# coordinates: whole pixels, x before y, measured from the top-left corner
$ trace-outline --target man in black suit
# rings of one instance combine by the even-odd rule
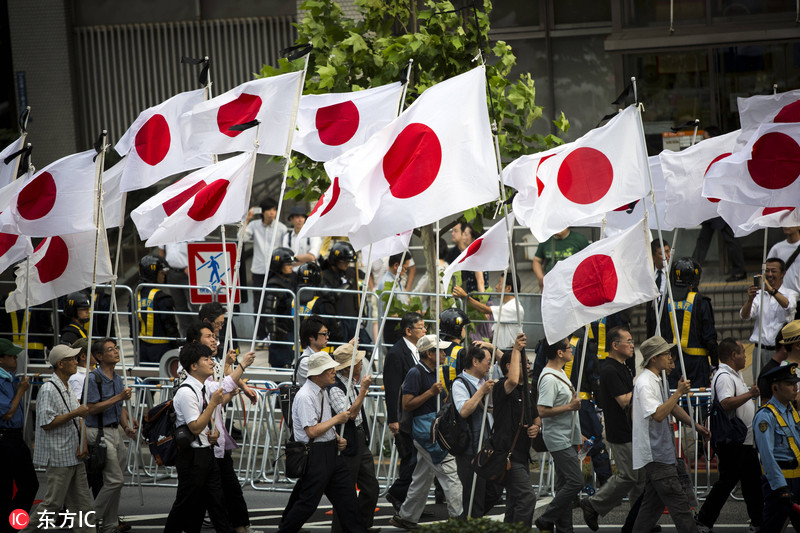
[[[428,332],[422,316],[415,312],[409,312],[402,317],[400,325],[403,337],[394,344],[388,351],[384,362],[383,377],[388,425],[394,437],[399,459],[398,476],[386,494],[386,499],[394,506],[397,513],[405,498],[416,463],[416,455],[411,434],[411,418],[408,413],[402,413],[400,409],[400,394],[401,386],[409,370],[419,362],[419,355],[416,348],[416,342]]]

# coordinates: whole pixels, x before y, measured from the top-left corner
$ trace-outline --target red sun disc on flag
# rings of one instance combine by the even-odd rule
[[[330,200],[323,210],[320,216],[322,217],[332,210],[336,204],[338,200],[340,195],[340,191],[339,178],[335,177],[333,182],[331,198]]]
[[[412,123],[405,127],[397,136],[392,145],[384,156],[382,165],[385,178],[389,184],[391,193],[395,198],[406,199],[419,195],[430,187],[437,177],[442,161],[442,148],[438,137],[432,129],[422,123]]]
[[[467,249],[465,256],[460,260],[459,259],[459,264],[462,263],[471,256],[479,251],[483,243],[483,238],[481,237],[472,242]]]
[[[17,210],[20,216],[28,220],[36,220],[42,218],[50,212],[55,204],[57,195],[57,187],[54,178],[49,172],[43,172],[37,176],[20,191],[17,200]]]
[[[19,239],[19,235],[17,235],[6,233],[0,233],[0,256],[5,255],[13,246],[17,241]]]
[[[712,166],[717,162],[721,160],[730,156],[732,152],[727,152],[729,153],[724,153],[714,158],[709,164],[706,169],[704,173],[704,178],[709,171]],[[719,203],[721,199],[715,198],[707,198],[708,201],[712,203]]]
[[[228,180],[218,179],[205,187],[195,195],[192,204],[187,213],[190,218],[199,222],[207,219],[213,216],[218,210],[225,197],[230,182]]]
[[[557,183],[560,191],[567,199],[577,204],[586,205],[594,203],[603,198],[608,192],[613,182],[613,166],[606,156],[598,150],[588,147],[578,147],[566,156],[558,170]]]
[[[788,213],[792,212],[796,208],[792,207],[767,207],[762,210],[762,216],[766,216],[780,212],[785,211]]]
[[[769,132],[758,139],[753,146],[750,160],[746,164],[752,180],[761,187],[772,190],[782,189],[794,183],[800,175],[800,147],[796,141],[788,135],[778,132]]]
[[[358,129],[360,120],[358,108],[352,101],[347,101],[320,108],[316,111],[315,122],[320,140],[323,144],[331,146],[339,146],[347,142],[354,136]]]
[[[50,237],[47,249],[43,257],[37,262],[35,266],[38,272],[40,283],[47,283],[59,278],[65,271],[69,262],[69,248],[60,236]]]
[[[256,118],[263,102],[260,96],[243,93],[236,98],[236,99],[221,106],[220,107],[217,114],[217,122],[219,130],[223,134],[233,138],[242,133],[242,131],[230,131],[229,127],[245,123],[250,122]]]
[[[170,216],[186,202],[200,190],[204,188],[207,184],[202,180],[172,197],[164,202],[162,206],[167,216]]]
[[[153,114],[137,132],[134,141],[134,148],[137,154],[142,161],[150,166],[154,166],[160,163],[166,156],[169,151],[171,142],[171,137],[168,123],[164,116],[160,114]]]
[[[773,120],[776,123],[795,123],[800,122],[800,99],[783,107],[777,114]]]
[[[618,285],[618,276],[612,258],[603,254],[596,254],[584,259],[575,270],[572,281],[572,290],[577,300],[586,307],[595,307],[614,301]]]
[[[558,154],[552,154],[542,157],[538,162],[536,171],[536,175],[537,195],[540,197],[545,187],[543,181],[539,178],[538,173],[539,169],[543,162]]]

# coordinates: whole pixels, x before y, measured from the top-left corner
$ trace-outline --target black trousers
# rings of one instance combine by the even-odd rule
[[[778,493],[771,489],[766,477],[762,476],[761,481],[762,492],[764,500],[763,513],[761,528],[761,533],[779,533],[783,531],[783,527],[788,517],[795,531],[800,531],[800,516],[792,511],[788,503],[785,499],[779,497]],[[789,490],[796,500],[800,494],[800,478],[786,479]]]
[[[220,474],[221,484],[224,496],[224,505],[227,510],[230,522],[234,528],[250,525],[249,515],[247,505],[244,498],[241,485],[235,472],[230,450],[226,451],[224,457],[216,459]]]
[[[0,532],[14,533],[18,530],[11,527],[8,518],[12,511],[20,509],[30,512],[35,497],[39,487],[37,476],[32,461],[30,450],[22,438],[20,429],[19,435],[13,434],[0,437],[0,457],[2,457],[3,465],[0,469],[0,519]],[[12,498],[13,484],[16,484],[16,493]]]
[[[399,430],[394,437],[399,462],[398,471],[398,475],[394,482],[387,492],[397,499],[401,502],[405,501],[408,490],[411,483],[412,477],[416,464],[416,449],[413,445],[413,440],[410,434]]]
[[[744,261],[743,252],[740,244],[734,236],[733,231],[721,217],[717,217],[702,223],[700,233],[698,237],[694,251],[692,255],[701,265],[703,264],[715,230],[720,232],[720,237],[724,239],[727,247],[729,258],[733,268],[732,274],[746,274],[746,267]]]
[[[719,479],[713,486],[698,514],[698,520],[711,529],[719,516],[721,510],[735,486],[739,482],[746,505],[749,518],[753,525],[760,525],[762,520],[763,502],[760,485],[761,467],[757,451],[754,446],[746,446],[742,444],[718,445],[715,450],[718,460]]]
[[[359,446],[356,454],[352,456],[343,456],[349,470],[351,478],[358,487],[359,491],[357,499],[359,511],[366,528],[372,527],[379,493],[379,486],[375,472],[374,458],[366,442],[365,432],[359,428],[357,432],[359,442]],[[342,524],[339,519],[339,514],[334,510],[333,517],[332,532],[337,533],[348,530],[347,524]]]
[[[213,454],[212,447],[207,448],[190,448],[180,451],[176,461],[178,476],[178,484],[176,497],[165,524],[164,533],[199,533],[207,510],[217,533],[230,533],[234,531],[228,519],[218,463]]]
[[[469,513],[469,505],[472,488],[472,483],[474,471],[470,463],[475,455],[460,455],[455,457],[456,461],[458,476],[462,486],[462,501],[463,509],[461,518],[466,519],[467,517],[478,518],[482,517],[488,513],[497,503],[502,495],[503,488],[497,484],[475,475],[475,490],[473,504],[471,513]]]
[[[140,362],[159,363],[163,354],[170,350],[172,346],[170,343],[163,343],[153,344],[140,340],[139,343],[139,358]]]
[[[359,533],[366,533],[366,528],[359,512],[354,485],[344,458],[338,454],[335,441],[312,444],[305,475],[298,481],[290,499],[290,506],[287,510],[278,531],[293,533],[299,531],[302,526],[316,511],[323,494],[330,500],[341,521],[345,524],[348,532]]]

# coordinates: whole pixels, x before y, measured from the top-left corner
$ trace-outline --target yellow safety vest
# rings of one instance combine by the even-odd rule
[[[454,345],[451,349],[449,356],[440,361],[440,368],[439,379],[444,387],[447,394],[449,395],[452,382],[456,379],[456,365],[458,353],[463,347],[460,345]]]
[[[11,320],[12,330],[12,343],[20,347],[25,347],[25,334],[26,324],[24,312],[23,314],[22,324],[20,326],[17,312],[11,312],[9,315]],[[27,345],[29,350],[44,350],[45,347],[43,343],[37,342],[31,342]]]
[[[688,343],[690,330],[693,306],[697,293],[695,292],[690,292],[687,297],[686,300],[675,302],[675,308],[676,312],[682,310],[683,312],[683,318],[680,333],[682,353],[694,356],[707,356],[709,351],[704,348],[696,347],[688,347]],[[675,330],[675,326],[672,320],[670,320],[670,325],[672,329],[673,337],[673,341],[677,336]],[[671,305],[668,301],[668,312],[671,312]]]
[[[604,317],[595,323],[598,323],[597,346],[597,356],[599,360],[605,359],[608,355],[606,348],[606,317]],[[590,323],[589,328],[588,338],[594,340],[594,332]]]
[[[789,479],[800,478],[800,450],[795,440],[790,431],[786,422],[778,412],[775,406],[768,402],[765,407],[769,409],[775,417],[781,428],[787,428],[785,432],[790,448],[792,451],[798,464],[798,466],[792,469],[781,469],[782,472],[785,478]],[[790,402],[789,407],[791,410],[794,423],[796,424],[800,421],[800,417]]]
[[[150,338],[145,340],[146,337],[154,337],[155,317],[153,303],[156,293],[161,289],[155,288],[151,288],[146,299],[141,299],[141,288],[139,291],[139,311],[137,314],[139,322],[140,330],[139,336],[141,341],[151,344],[165,344],[171,341],[164,339],[158,339]]]

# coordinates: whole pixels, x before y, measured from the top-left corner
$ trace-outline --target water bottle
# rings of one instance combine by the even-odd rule
[[[593,435],[591,438],[584,440],[583,444],[580,449],[578,453],[578,457],[581,464],[595,443],[595,438]]]

